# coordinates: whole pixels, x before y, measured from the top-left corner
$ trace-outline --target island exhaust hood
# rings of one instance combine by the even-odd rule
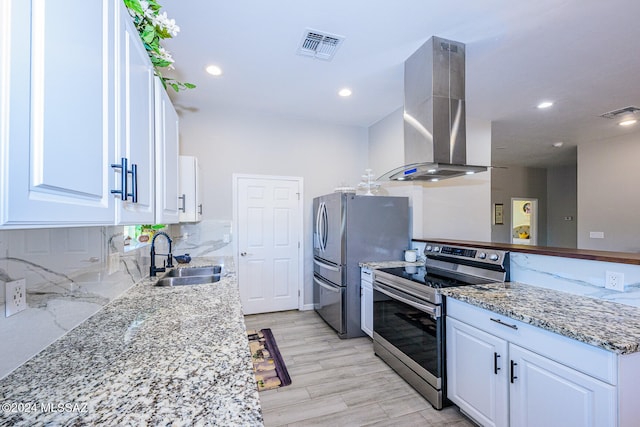
[[[465,78],[465,44],[433,36],[405,61],[404,78],[404,147],[405,165],[390,171],[383,175],[379,180],[414,180],[433,181],[486,171],[488,167],[467,165],[466,160]]]

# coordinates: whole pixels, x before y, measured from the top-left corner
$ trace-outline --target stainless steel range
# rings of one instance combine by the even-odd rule
[[[446,397],[445,310],[440,288],[507,281],[509,274],[509,261],[508,252],[463,246],[427,243],[424,252],[426,258],[425,267],[405,267],[374,270],[374,351],[381,358],[429,401],[435,409],[440,409],[447,404]]]

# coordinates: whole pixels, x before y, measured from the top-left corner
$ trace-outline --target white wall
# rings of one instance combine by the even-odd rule
[[[583,249],[606,250],[629,252],[640,252],[640,191],[638,187],[640,180],[640,169],[637,164],[640,157],[640,132],[632,134],[595,142],[578,146],[578,248]],[[589,237],[592,231],[605,233],[603,239]]]
[[[335,125],[289,117],[282,117],[252,112],[228,111],[182,112],[180,119],[180,153],[198,157],[201,167],[201,182],[203,186],[203,223],[214,221],[232,221],[232,173],[297,176],[304,178],[304,236],[305,266],[304,304],[312,304],[312,198],[331,192],[338,186],[357,186],[367,166],[367,130],[363,128]]]

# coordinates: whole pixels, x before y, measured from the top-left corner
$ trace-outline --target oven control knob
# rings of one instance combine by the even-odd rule
[[[489,257],[490,260],[493,261],[497,261],[499,258],[498,254],[491,254]]]
[[[482,252],[481,251],[478,255],[478,258],[481,259],[485,259],[486,257],[486,253]]]
[[[433,248],[433,252],[438,252],[440,251],[440,247],[438,246],[434,246]]]
[[[425,251],[430,252],[432,250],[432,246],[431,245],[427,245],[425,249]]]

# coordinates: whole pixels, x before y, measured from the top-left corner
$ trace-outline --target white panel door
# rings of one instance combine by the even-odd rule
[[[155,218],[155,208],[154,185],[155,180],[154,161],[154,72],[149,58],[131,18],[123,5],[119,4],[117,11],[119,26],[117,45],[120,64],[118,77],[116,81],[116,89],[118,96],[117,125],[118,139],[116,159],[127,158],[131,173],[127,173],[129,198],[125,201],[117,198],[118,207],[116,220],[118,224],[138,224],[153,223]]]
[[[509,417],[508,406],[508,384],[507,371],[508,345],[506,341],[477,329],[448,316],[446,325],[447,377],[447,397],[483,426],[508,426]]]
[[[298,308],[300,267],[299,262],[300,240],[300,182],[295,179],[239,178],[237,182],[236,194],[238,230],[238,278],[241,300],[245,314],[279,311]]]
[[[82,19],[69,20],[71,16],[78,16],[78,2],[70,0],[47,1],[43,0],[6,0],[2,2],[3,13],[12,13],[8,28],[3,28],[2,65],[2,85],[8,84],[10,89],[3,94],[2,113],[11,125],[0,138],[5,156],[2,166],[2,207],[0,223],[15,226],[47,224],[111,224],[114,219],[115,204],[110,190],[114,174],[110,166],[114,153],[113,55],[114,3],[110,0],[83,2]]]
[[[511,407],[511,425],[521,427],[604,427],[617,425],[616,388],[610,385],[515,345],[509,344],[510,361],[514,364],[510,389]]]

